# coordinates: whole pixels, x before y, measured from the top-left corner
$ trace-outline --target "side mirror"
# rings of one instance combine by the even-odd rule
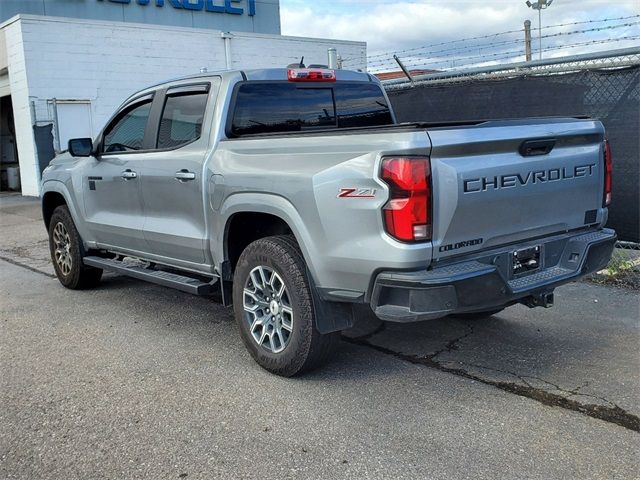
[[[71,155],[75,157],[87,157],[91,156],[93,148],[92,138],[78,138],[69,140],[68,145],[68,150]]]

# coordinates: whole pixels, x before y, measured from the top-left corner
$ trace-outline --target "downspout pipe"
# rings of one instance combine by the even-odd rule
[[[231,46],[231,39],[235,36],[229,32],[222,32],[220,37],[224,40],[225,58],[225,68],[228,70],[232,69]]]

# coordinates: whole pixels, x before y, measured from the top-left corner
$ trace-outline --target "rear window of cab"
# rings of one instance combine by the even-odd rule
[[[229,132],[232,137],[274,133],[282,133],[339,128],[379,126],[393,123],[390,110],[380,86],[374,83],[362,82],[304,85],[288,82],[244,82],[238,86],[235,95],[235,102]]]

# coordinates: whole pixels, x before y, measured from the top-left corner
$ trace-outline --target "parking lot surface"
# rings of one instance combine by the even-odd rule
[[[335,358],[325,368],[299,378],[283,379],[261,370],[245,351],[229,310],[209,300],[107,273],[97,290],[67,291],[54,279],[37,202],[6,196],[0,205],[0,478],[9,478],[379,478],[638,478],[640,442],[639,427],[639,309],[637,292],[580,282],[557,289],[555,308],[530,310],[518,305],[481,322],[447,319],[408,325],[385,324],[347,333]]]

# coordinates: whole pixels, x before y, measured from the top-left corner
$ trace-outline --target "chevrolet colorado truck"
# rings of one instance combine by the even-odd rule
[[[453,315],[486,316],[519,302],[531,307],[552,305],[554,288],[607,265],[617,236],[605,226],[611,195],[611,154],[601,122],[586,118],[533,118],[523,120],[397,124],[383,87],[368,73],[320,68],[283,68],[201,74],[148,87],[126,100],[96,139],[78,138],[43,171],[42,206],[54,268],[62,285],[75,290],[96,285],[105,269],[199,295],[216,295],[233,308],[244,343],[256,362],[273,373],[289,377],[314,367],[330,356],[341,331],[354,325],[354,309],[366,304],[381,321],[412,322]]]

